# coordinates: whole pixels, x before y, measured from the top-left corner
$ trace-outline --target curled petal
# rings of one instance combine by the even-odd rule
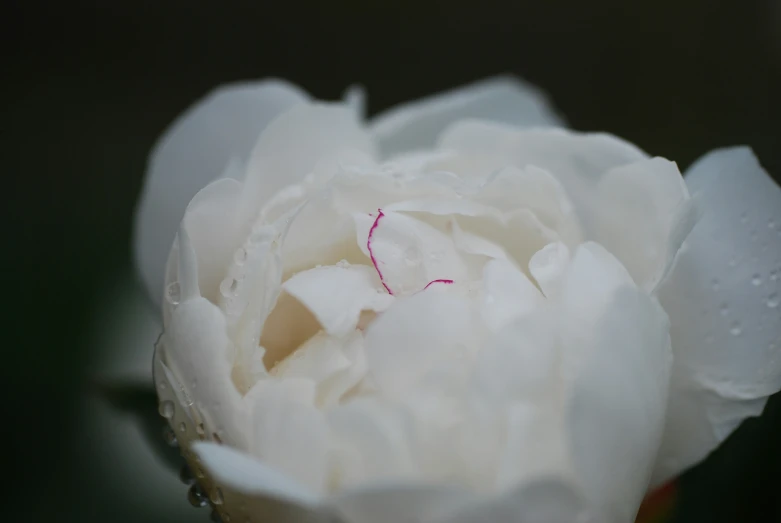
[[[233,158],[245,162],[253,146],[264,128],[277,116],[295,105],[307,102],[309,96],[296,86],[282,80],[266,80],[258,82],[223,86],[195,104],[179,117],[166,131],[156,144],[151,154],[139,203],[135,216],[134,239],[136,263],[154,303],[161,304],[165,263],[178,227],[188,203],[198,191],[220,176]]]
[[[781,317],[779,303],[781,290],[781,190],[762,168],[749,148],[715,150],[699,160],[687,171],[685,181],[702,208],[702,217],[688,238],[669,277],[659,288],[659,299],[670,315],[675,364],[666,431],[653,481],[659,483],[704,458],[744,419],[761,413],[767,397],[781,389]]]
[[[371,121],[370,128],[373,137],[379,143],[383,156],[387,157],[402,152],[433,147],[441,131],[457,121],[469,118],[478,118],[526,127],[541,126],[564,126],[563,120],[552,109],[545,95],[538,89],[516,78],[504,76],[484,80],[456,89],[397,106],[377,116]]]

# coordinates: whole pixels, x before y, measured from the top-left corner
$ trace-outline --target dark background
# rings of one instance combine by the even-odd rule
[[[3,253],[4,328],[2,378],[5,439],[6,516],[25,521],[165,521],[141,500],[130,501],[135,478],[128,478],[128,492],[105,488],[89,452],[98,435],[85,431],[79,400],[85,389],[90,360],[100,348],[91,346],[94,313],[105,307],[106,290],[132,277],[129,240],[132,213],[150,147],[167,124],[191,103],[221,82],[272,76],[288,78],[320,98],[337,99],[348,84],[360,81],[367,89],[371,114],[395,103],[497,73],[511,71],[544,88],[575,129],[609,131],[631,140],[650,153],[677,160],[682,170],[699,155],[716,146],[749,144],[777,180],[781,167],[781,7],[777,1],[658,0],[651,2],[556,0],[502,2],[355,0],[217,3],[179,0],[119,2],[6,2],[2,8],[2,142],[4,214],[8,212]],[[762,418],[748,422],[713,458],[684,478],[678,522],[780,521],[781,403],[777,395]]]

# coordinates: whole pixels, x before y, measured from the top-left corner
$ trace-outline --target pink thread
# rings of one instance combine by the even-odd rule
[[[430,286],[435,283],[452,284],[454,283],[454,280],[450,279],[437,279],[428,283],[423,289],[424,290],[425,290]]]
[[[377,217],[374,222],[369,231],[367,242],[367,249],[369,252],[371,260],[377,272],[381,282],[384,287],[390,295],[394,294],[385,282],[383,275],[380,269],[377,261],[372,250],[371,243],[374,232],[378,225],[380,220],[384,215],[381,209],[378,209],[378,213]]]

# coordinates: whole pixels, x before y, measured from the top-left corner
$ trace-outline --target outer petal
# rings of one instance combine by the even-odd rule
[[[219,176],[232,159],[246,160],[260,133],[274,118],[294,105],[307,101],[308,95],[295,86],[280,80],[267,80],[254,83],[228,85],[218,89],[194,105],[178,118],[158,141],[152,153],[135,218],[134,240],[136,261],[148,291],[156,304],[161,303],[165,262],[177,229],[188,203],[196,192]]]
[[[573,461],[586,497],[592,507],[598,507],[613,518],[605,521],[632,522],[648,487],[655,456],[661,440],[670,374],[671,356],[667,317],[657,303],[640,290],[624,287],[616,292],[613,299],[579,351],[580,363],[575,366],[574,380],[569,394],[568,415]]]
[[[660,482],[702,459],[744,419],[761,413],[767,397],[781,388],[781,311],[779,304],[781,285],[781,190],[767,175],[748,148],[733,148],[711,152],[690,167],[685,179],[690,190],[703,209],[702,219],[689,236],[669,278],[659,288],[659,297],[671,319],[675,364],[666,430],[654,479]]]
[[[558,478],[540,478],[535,481],[521,486],[493,499],[476,504],[436,521],[436,523],[460,523],[487,522],[518,523],[594,523],[602,520],[595,517],[595,513],[587,509],[582,496],[569,482]]]
[[[563,120],[555,113],[545,95],[535,87],[511,76],[503,76],[484,80],[456,89],[397,106],[375,117],[370,124],[371,133],[380,146],[384,157],[408,151],[433,147],[439,134],[452,123],[465,118],[480,118],[520,126],[565,126]]]
[[[686,187],[675,163],[658,157],[612,169],[603,175],[598,183],[595,197],[586,216],[592,231],[591,238],[603,245],[625,265],[638,285],[650,291],[660,281],[667,266],[667,262],[673,258],[693,225],[693,207]],[[669,240],[681,229],[678,242]]]
[[[469,502],[472,496],[468,491],[453,487],[409,484],[400,485],[388,484],[369,486],[350,490],[331,499],[330,503],[345,523],[390,523],[411,522],[432,523],[440,520],[443,515],[458,509]]]
[[[265,203],[286,186],[298,183],[314,171],[319,162],[341,151],[357,151],[372,157],[374,153],[374,145],[351,107],[344,104],[332,104],[319,103],[298,105],[277,118],[262,134],[251,154],[248,165],[239,214],[242,222],[251,221]]]
[[[519,129],[493,122],[471,120],[454,124],[444,131],[438,141],[439,148],[444,151],[454,151],[455,155],[431,164],[428,168],[448,170],[464,176],[487,176],[510,164],[523,170],[530,164],[548,172],[560,182],[579,214],[583,213],[594,196],[594,187],[604,173],[613,168],[646,159],[647,155],[630,143],[612,135],[601,133],[580,133],[559,129]]]

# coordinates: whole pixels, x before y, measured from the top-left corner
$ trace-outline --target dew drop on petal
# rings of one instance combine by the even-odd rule
[[[182,421],[179,425],[179,431],[183,433],[187,432],[186,431],[186,424],[183,422]]]
[[[713,291],[717,291],[720,290],[720,283],[719,279],[715,278],[714,278],[711,283],[712,289]]]
[[[229,297],[235,294],[238,286],[238,281],[234,278],[225,278],[220,284],[220,290],[221,294],[225,297]]]
[[[768,296],[766,303],[767,307],[774,309],[778,307],[779,305],[779,298],[777,293],[773,293]]]
[[[758,274],[754,274],[752,277],[751,281],[752,285],[756,286],[760,286],[762,284],[762,280],[760,275]]]
[[[727,316],[729,313],[729,308],[727,304],[722,304],[720,308],[720,312],[721,316]]]
[[[242,247],[240,247],[235,251],[234,256],[234,261],[237,265],[241,265],[245,262],[247,257],[247,253],[245,249]]]
[[[743,224],[747,223],[748,219],[747,213],[746,212],[742,212],[740,215],[740,220]]]
[[[164,400],[159,405],[159,412],[161,416],[167,419],[171,419],[175,412],[175,408],[173,402],[168,400]]]
[[[163,431],[163,437],[166,443],[171,447],[178,447],[178,442],[176,436],[173,430],[170,426],[166,426]]]
[[[223,504],[223,495],[221,489],[217,486],[212,492],[212,494],[210,498],[211,502],[215,505],[219,505]]]
[[[189,466],[186,464],[181,467],[179,474],[180,481],[186,485],[191,485],[195,483],[195,478]]]
[[[741,324],[738,322],[734,322],[730,325],[730,329],[729,331],[731,335],[736,336],[740,336],[743,332]]]
[[[173,282],[167,286],[165,296],[166,300],[172,305],[175,306],[179,304],[181,295],[180,286],[178,282]]]
[[[188,500],[192,506],[199,508],[204,506],[208,504],[208,501],[198,485],[197,483],[192,485],[188,491]]]
[[[768,223],[768,228],[772,230],[776,228],[776,223],[775,221],[771,219]]]

